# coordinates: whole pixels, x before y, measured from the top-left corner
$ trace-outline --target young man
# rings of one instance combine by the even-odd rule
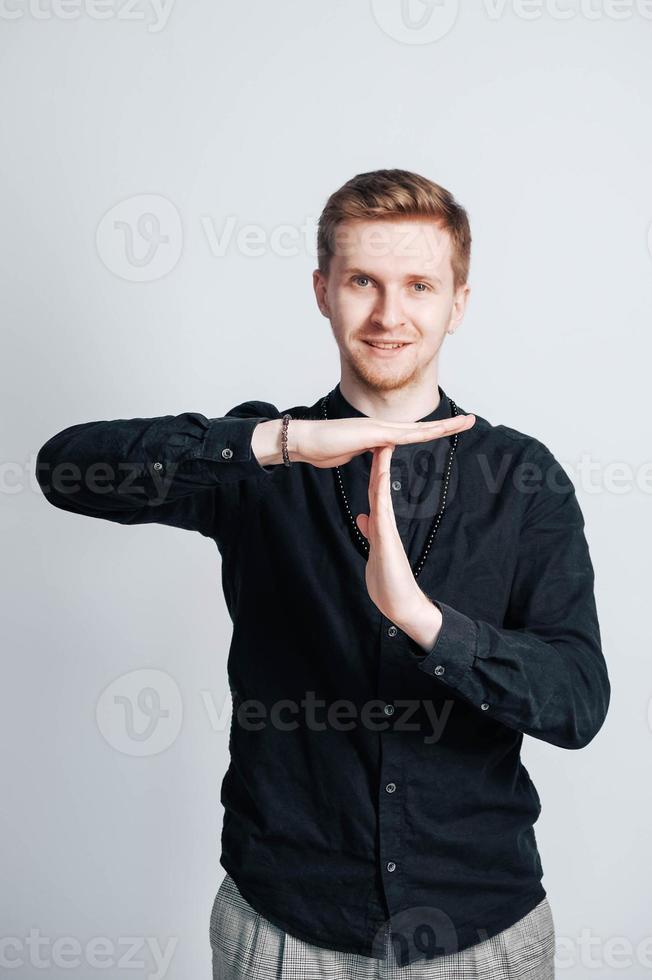
[[[65,510],[127,524],[156,522],[194,530],[214,540],[221,554],[224,594],[234,627],[227,669],[234,707],[229,746],[232,757],[220,791],[224,812],[221,862],[227,873],[214,900],[210,933],[215,978],[406,976],[417,977],[553,977],[554,929],[533,828],[541,801],[519,755],[524,733],[565,749],[583,748],[604,723],[611,693],[594,600],[592,565],[573,485],[548,448],[534,437],[463,411],[438,383],[438,354],[445,337],[460,325],[466,308],[471,237],[466,213],[447,190],[412,172],[385,170],[356,176],[330,197],[320,219],[315,291],[320,311],[329,319],[340,354],[341,381],[311,405],[280,410],[275,404],[247,400],[217,419],[196,412],[158,418],[88,422],[68,427],[44,443],[37,461],[38,480],[51,503]]]

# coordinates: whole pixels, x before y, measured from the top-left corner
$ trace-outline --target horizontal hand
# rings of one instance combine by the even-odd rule
[[[389,447],[417,443],[423,443],[454,434],[468,427],[469,418],[475,420],[475,416],[459,415],[448,419],[424,422],[390,422],[364,417],[327,420],[290,420],[288,424],[288,454],[291,462],[303,462],[322,468],[328,468],[345,464],[353,458],[376,447]],[[262,465],[274,465],[282,463],[281,442],[282,419],[259,422],[254,428],[251,441],[252,451]]]

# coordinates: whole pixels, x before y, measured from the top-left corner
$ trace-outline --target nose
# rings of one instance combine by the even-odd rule
[[[399,294],[393,290],[389,289],[380,290],[372,315],[372,322],[375,326],[389,330],[391,330],[406,323],[400,300]]]

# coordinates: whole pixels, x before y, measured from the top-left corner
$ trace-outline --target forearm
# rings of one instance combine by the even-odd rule
[[[510,727],[560,747],[581,748],[588,744],[604,723],[610,700],[610,684],[605,661],[601,649],[599,628],[590,597],[575,619],[575,632],[559,633],[553,628],[539,635],[526,629],[504,629],[471,617],[438,600],[440,624],[435,641],[427,648],[429,618],[425,606],[420,620],[407,623],[406,636],[409,649],[418,667],[426,674],[449,686],[492,718]]]
[[[74,424],[50,437],[39,450],[36,466],[37,481],[47,499],[56,507],[78,514],[126,523],[159,522],[206,530],[212,525],[213,493],[219,485],[269,474],[251,452],[251,435],[261,418],[229,416],[210,419],[199,413],[183,413],[176,416],[105,420]]]

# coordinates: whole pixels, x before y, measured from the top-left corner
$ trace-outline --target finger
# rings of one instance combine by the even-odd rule
[[[368,498],[370,510],[370,519],[374,519],[376,510],[378,503],[378,482],[379,460],[379,453],[377,447],[371,448],[372,460],[369,477],[368,490]]]
[[[388,521],[388,529],[394,522],[394,513],[390,487],[391,479],[391,461],[394,447],[385,447],[380,451],[384,456],[381,461],[380,494],[381,512],[384,520]]]
[[[387,447],[378,447],[375,451],[377,458],[376,486],[377,500],[381,508],[386,508],[389,499],[388,494],[390,480],[391,460],[393,450],[393,446]]]
[[[422,422],[413,423],[408,427],[417,431],[447,430],[451,428],[464,427],[468,426],[469,428],[476,422],[476,417],[472,414],[466,415],[458,415],[447,418]]]
[[[475,421],[475,416],[459,416],[451,419],[441,420],[431,423],[421,423],[425,427],[405,429],[401,432],[389,435],[390,440],[396,445],[425,442],[451,435],[471,428]]]
[[[471,413],[461,414],[447,418],[423,421],[407,422],[382,420],[370,418],[369,421],[373,421],[376,425],[385,428],[404,428],[408,427],[417,429],[429,426],[435,426],[452,421],[466,419],[472,419],[475,421],[476,416]]]
[[[390,530],[393,516],[393,506],[391,501],[390,486],[391,459],[394,447],[378,447],[374,449],[374,459],[372,463],[373,475],[370,474],[370,499],[371,519],[376,521],[375,530],[380,536]]]
[[[369,477],[368,490],[368,500],[370,511],[370,519],[373,519],[375,512],[377,497],[377,483],[378,461],[378,457],[376,449],[372,447],[372,460]]]

